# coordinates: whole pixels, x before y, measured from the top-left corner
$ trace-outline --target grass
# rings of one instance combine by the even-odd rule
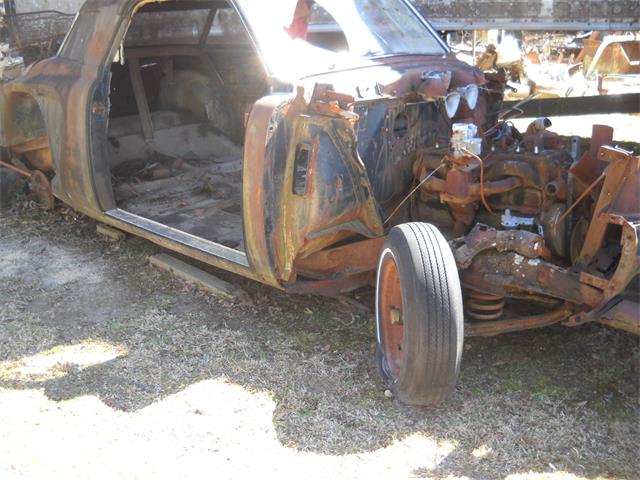
[[[50,213],[28,209],[0,216],[0,457],[0,476],[85,478],[101,471],[106,478],[201,478],[203,470],[231,479],[246,475],[333,477],[526,478],[635,478],[640,468],[637,455],[639,436],[638,368],[640,361],[637,338],[592,324],[575,330],[562,327],[466,341],[460,382],[452,398],[439,408],[419,409],[406,407],[385,396],[373,363],[374,329],[371,313],[338,299],[292,296],[214,269],[209,271],[246,289],[253,304],[220,301],[146,265],[147,257],[159,249],[135,237],[115,246],[96,235],[94,222],[59,211]],[[62,360],[40,375],[22,375],[22,365],[56,353]],[[119,354],[73,357],[83,349],[77,345],[93,345],[94,351]],[[371,292],[362,291],[358,302],[368,305]]]

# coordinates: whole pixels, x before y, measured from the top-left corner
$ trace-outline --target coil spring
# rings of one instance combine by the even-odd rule
[[[470,319],[481,321],[489,321],[499,319],[503,314],[505,302],[505,298],[500,296],[473,291],[469,291],[467,297],[467,314]]]

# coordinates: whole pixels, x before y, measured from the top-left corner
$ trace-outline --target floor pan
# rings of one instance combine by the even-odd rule
[[[154,171],[142,173],[116,185],[114,189],[118,206],[121,209],[179,230],[238,250],[244,251],[242,216],[242,166],[240,157],[203,160],[199,159],[180,160],[178,165],[156,167],[156,171],[168,176],[164,178],[154,178]],[[117,169],[113,176],[119,178]],[[140,176],[147,178],[140,181]]]

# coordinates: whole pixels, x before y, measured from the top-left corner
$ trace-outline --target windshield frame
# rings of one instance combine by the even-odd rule
[[[253,45],[269,77],[275,77],[276,73],[267,61],[260,42],[258,40],[250,22],[239,1],[235,0],[229,0],[229,4],[235,9],[250,38]],[[433,37],[443,50],[442,54],[438,54],[435,56],[445,57],[451,54],[451,49],[428,20],[420,13],[410,0],[396,0],[405,5],[409,10],[427,30]],[[358,57],[364,62],[378,59],[409,56],[434,56],[434,54],[424,53],[387,53],[373,56],[366,56]],[[333,70],[320,68],[315,72],[310,72],[302,78],[313,76]]]

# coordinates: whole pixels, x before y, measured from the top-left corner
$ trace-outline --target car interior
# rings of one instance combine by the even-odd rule
[[[107,136],[111,177],[116,203],[120,209],[238,250],[243,250],[241,195],[242,191],[242,152],[244,117],[253,103],[268,91],[264,70],[236,13],[226,2],[168,2],[147,4],[135,13],[120,52],[111,68],[109,124]]]
[[[265,70],[237,13],[225,0],[147,3],[135,13],[120,50],[112,64],[109,95],[109,116],[107,136],[108,161],[115,200],[119,209],[210,241],[243,251],[242,196],[243,141],[245,122],[252,105],[270,91]],[[309,35],[309,41],[325,47],[340,48],[343,37],[321,33]]]

